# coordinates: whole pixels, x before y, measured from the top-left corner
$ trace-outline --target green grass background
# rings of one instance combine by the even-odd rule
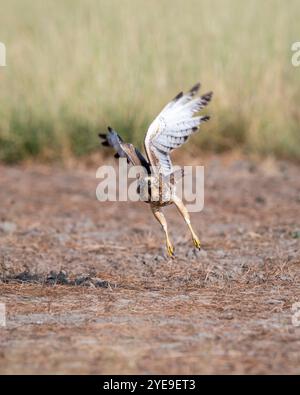
[[[238,147],[247,153],[269,154],[290,159],[300,159],[300,69],[291,65],[291,43],[300,40],[300,0],[206,0],[42,0],[0,0],[0,40],[7,46],[7,67],[0,67],[0,160],[11,163],[30,157],[47,160],[83,155],[99,147],[97,133],[110,124],[125,137],[140,145],[148,125],[165,103],[182,89],[188,89],[195,82],[202,81],[203,91],[214,90],[214,99],[206,112],[213,118],[192,141],[200,148],[221,151]]]

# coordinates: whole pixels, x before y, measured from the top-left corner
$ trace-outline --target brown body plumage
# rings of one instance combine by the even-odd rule
[[[209,120],[209,116],[192,116],[208,104],[212,96],[212,91],[200,97],[194,98],[200,87],[200,84],[196,84],[187,94],[180,93],[166,106],[152,123],[147,132],[144,143],[147,160],[132,144],[124,143],[122,139],[112,128],[108,127],[108,133],[98,135],[102,138],[104,138],[103,145],[107,146],[111,146],[116,150],[115,158],[124,157],[128,162],[134,166],[142,166],[144,170],[138,181],[138,192],[142,200],[150,204],[152,212],[161,225],[165,233],[166,237],[167,251],[170,257],[174,257],[174,249],[169,239],[166,219],[161,209],[163,207],[174,203],[183,217],[190,230],[195,247],[200,249],[200,242],[192,227],[188,211],[181,200],[176,193],[176,181],[183,176],[183,171],[178,171],[174,172],[170,157],[170,152],[179,147],[187,140],[189,136],[197,131],[200,124]]]

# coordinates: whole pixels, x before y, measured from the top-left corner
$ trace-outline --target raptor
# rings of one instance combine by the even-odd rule
[[[195,247],[200,249],[200,242],[198,237],[192,227],[188,211],[182,201],[176,193],[176,183],[183,175],[182,171],[174,171],[170,156],[171,152],[185,143],[190,136],[198,131],[200,125],[209,120],[209,116],[196,116],[210,101],[212,97],[212,91],[200,96],[196,95],[201,87],[199,82],[186,93],[181,92],[170,102],[166,105],[150,125],[146,134],[144,142],[146,157],[136,148],[131,143],[125,143],[115,130],[108,126],[108,134],[99,134],[104,146],[111,146],[116,151],[115,158],[126,158],[129,163],[134,166],[141,166],[144,170],[144,174],[138,179],[138,192],[142,200],[150,204],[152,212],[162,227],[166,237],[167,254],[174,259],[174,248],[170,240],[168,232],[167,222],[161,208],[167,205],[175,204],[180,213],[183,217],[191,233],[192,239]]]

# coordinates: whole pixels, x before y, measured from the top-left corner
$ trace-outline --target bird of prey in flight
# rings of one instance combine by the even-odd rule
[[[161,225],[165,233],[166,238],[167,252],[170,257],[174,258],[174,248],[169,238],[166,219],[162,211],[162,207],[174,203],[186,222],[191,234],[193,242],[196,248],[200,249],[200,242],[192,227],[189,214],[181,199],[176,194],[176,181],[183,176],[183,171],[174,171],[170,157],[171,152],[185,143],[190,135],[194,134],[202,123],[209,120],[209,116],[193,116],[209,103],[212,97],[212,91],[200,96],[196,96],[201,85],[197,83],[185,94],[181,91],[171,102],[166,105],[150,125],[146,134],[144,142],[146,157],[136,148],[131,144],[125,143],[115,130],[108,126],[108,134],[99,134],[99,138],[105,139],[101,143],[105,146],[110,146],[114,148],[116,158],[122,157],[127,159],[128,163],[134,166],[142,166],[144,169],[144,176],[140,177],[138,181],[138,192],[145,202],[150,204],[151,209],[155,217]]]

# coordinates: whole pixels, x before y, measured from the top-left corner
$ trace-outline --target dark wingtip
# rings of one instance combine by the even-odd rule
[[[102,133],[100,133],[98,134],[99,138],[107,139],[106,138],[106,134]]]
[[[189,94],[195,95],[199,90],[201,85],[199,81],[198,83],[197,83],[191,88],[189,92],[191,93]]]
[[[204,116],[200,119],[204,122],[207,122],[210,118],[210,116]]]
[[[112,132],[113,130],[109,125],[108,128],[107,128],[109,132]]]
[[[207,101],[208,102],[210,101],[213,95],[213,92],[211,91],[209,92],[208,92],[201,97],[203,99]]]
[[[183,92],[182,91],[176,95],[173,100],[173,101],[177,101],[179,99],[183,96]]]

